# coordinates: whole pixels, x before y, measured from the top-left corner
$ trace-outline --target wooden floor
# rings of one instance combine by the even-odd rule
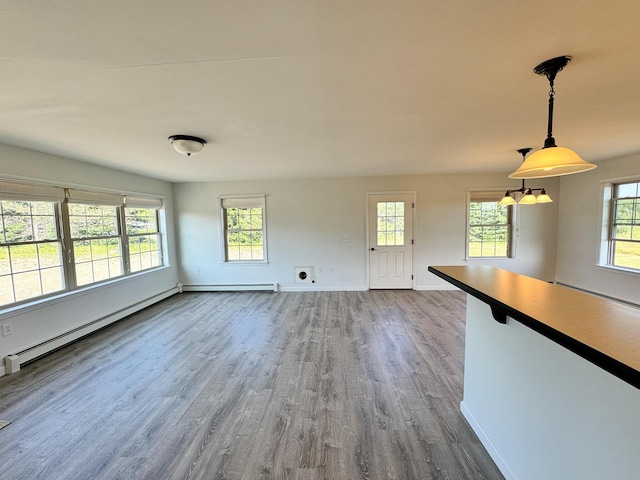
[[[465,295],[459,292],[391,291],[358,292],[242,293],[186,293],[172,297],[91,336],[24,367],[19,373],[0,378],[0,418],[13,422],[0,431],[0,479],[433,479],[499,479],[503,478],[459,412],[462,391]]]

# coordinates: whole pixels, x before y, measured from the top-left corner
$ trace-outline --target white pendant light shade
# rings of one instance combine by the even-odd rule
[[[537,203],[536,197],[534,196],[530,188],[526,193],[521,199],[518,203],[524,205],[529,205]]]
[[[500,206],[507,206],[516,204],[516,202],[509,192],[506,192],[505,196],[502,198],[498,204]]]
[[[537,197],[536,199],[536,203],[552,203],[553,201],[543,188],[541,192]]]
[[[173,135],[167,138],[171,144],[178,153],[189,156],[194,155],[200,153],[203,149],[206,141],[201,138],[192,136],[184,135]]]
[[[596,165],[587,162],[578,156],[575,152],[568,148],[555,146],[541,149],[530,155],[522,164],[519,168],[507,177],[517,179],[524,179],[541,178],[578,173],[588,171],[596,168]]]

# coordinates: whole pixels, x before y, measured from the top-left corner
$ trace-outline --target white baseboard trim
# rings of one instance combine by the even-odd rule
[[[279,291],[286,292],[309,292],[313,291],[317,292],[350,291],[366,291],[369,289],[365,286],[325,286],[311,285],[313,286],[285,287],[281,287]]]
[[[447,285],[425,285],[417,286],[416,285],[415,290],[420,291],[428,291],[449,290],[459,290],[459,288],[453,285],[449,284]]]
[[[186,292],[205,292],[228,291],[271,291],[276,292],[279,290],[279,286],[277,282],[272,283],[255,283],[251,284],[247,283],[223,284],[212,284],[190,285],[182,285],[182,290]]]
[[[79,339],[104,327],[136,312],[154,304],[179,292],[179,287],[174,287],[166,291],[160,293],[86,324],[16,353],[5,357],[0,368],[0,376],[7,374],[6,362],[11,362],[12,368],[11,374],[19,371],[19,366]]]
[[[469,410],[463,400],[460,405],[460,409],[462,414],[478,437],[480,441],[487,451],[506,480],[519,480],[495,446],[480,425],[475,419],[473,415]]]
[[[366,286],[323,286],[316,284],[296,286],[282,286],[277,283],[237,283],[233,284],[203,284],[181,285],[182,290],[186,292],[212,292],[235,291],[257,291],[290,292],[325,291],[329,292],[334,291],[366,291],[370,289]],[[445,290],[459,290],[456,286],[447,285],[416,286],[414,290],[430,291]]]

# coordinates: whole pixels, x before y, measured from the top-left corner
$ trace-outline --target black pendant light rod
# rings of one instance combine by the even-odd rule
[[[543,148],[554,147],[556,146],[555,141],[552,134],[553,120],[554,94],[555,96],[554,85],[554,81],[550,79],[549,103],[548,114],[548,127],[547,136]]]
[[[516,151],[522,155],[523,161],[524,163],[526,156],[532,149],[531,147],[527,147],[525,148],[521,148]],[[526,190],[525,183],[525,179],[522,179],[522,186],[520,190],[519,191],[525,192]],[[513,192],[518,191],[517,189]]]
[[[547,195],[545,190],[543,187],[539,188],[526,187],[524,177],[520,189],[511,189],[506,191],[504,196],[498,203],[499,206],[506,206],[513,205],[517,203],[529,204],[542,203],[548,203],[552,202],[551,198]],[[526,161],[526,155],[533,149],[529,147],[519,149],[516,151],[522,155],[523,163]],[[512,194],[517,193],[522,195],[521,201],[516,202]],[[533,192],[540,192],[540,194],[536,197]]]
[[[529,188],[525,186],[525,179],[522,179],[522,184],[521,188],[517,189],[509,190],[506,191],[506,195],[513,193],[524,193],[528,190],[535,191],[543,191],[545,188]],[[522,156],[524,162],[526,155],[532,150],[531,146],[526,148],[521,148],[517,150]]]
[[[550,83],[549,100],[548,125],[547,137],[545,140],[543,148],[556,147],[555,140],[552,133],[553,127],[553,119],[554,97],[555,94],[554,85],[555,78],[558,72],[562,70],[571,60],[572,56],[562,56],[547,60],[541,63],[534,68],[534,72],[537,74],[546,76]]]

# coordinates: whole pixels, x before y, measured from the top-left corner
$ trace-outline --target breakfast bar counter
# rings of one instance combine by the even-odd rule
[[[429,271],[467,292],[464,395],[460,410],[508,480],[629,479],[639,478],[640,466],[640,309],[603,298],[489,266],[431,266]]]

